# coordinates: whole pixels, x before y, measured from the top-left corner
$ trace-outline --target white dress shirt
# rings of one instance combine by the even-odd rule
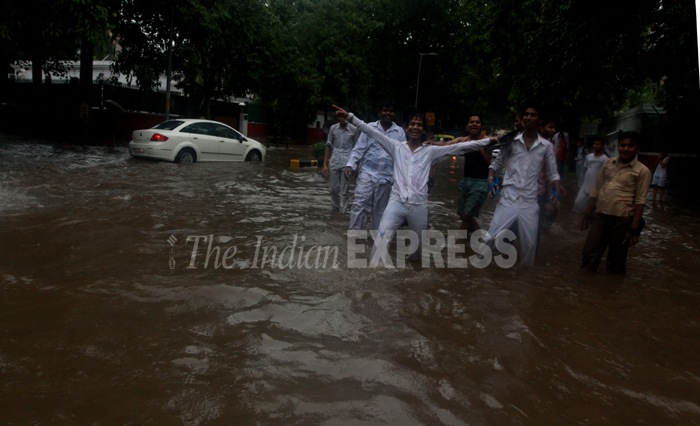
[[[486,138],[476,141],[461,142],[456,144],[443,146],[423,145],[412,151],[407,142],[394,139],[377,130],[373,126],[362,121],[350,113],[347,118],[348,122],[356,126],[359,130],[367,133],[390,155],[394,163],[394,182],[390,199],[409,204],[420,204],[428,202],[428,181],[431,165],[443,157],[462,154],[471,151],[477,150],[490,144],[490,139]]]
[[[499,155],[489,168],[498,173],[507,160],[507,165],[501,189],[501,201],[505,204],[519,202],[528,203],[537,203],[538,189],[538,175],[543,167],[545,168],[547,181],[552,182],[560,180],[557,170],[555,155],[550,142],[538,135],[537,139],[528,151],[522,136],[521,132],[500,156]]]
[[[341,127],[339,122],[330,127],[328,138],[326,144],[332,148],[332,153],[329,162],[329,168],[332,169],[345,168],[351,152],[356,142],[359,132],[355,127],[347,123],[345,128]]]

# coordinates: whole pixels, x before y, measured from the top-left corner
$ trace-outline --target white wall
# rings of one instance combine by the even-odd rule
[[[120,74],[119,75],[113,74],[110,68],[112,61],[93,61],[93,74],[92,78],[93,82],[98,82],[101,78],[105,81],[115,77],[120,84],[126,87],[130,87],[125,76]],[[52,82],[57,83],[69,83],[72,78],[80,78],[80,63],[75,61],[67,61],[64,63],[68,66],[68,71],[66,76],[57,77],[52,75]],[[16,81],[25,82],[32,82],[32,77],[31,62],[28,62],[26,69],[15,64],[11,65],[14,70],[14,77]],[[159,91],[163,92],[166,90],[167,78],[165,75],[161,75],[159,80],[160,84]],[[171,81],[171,93],[182,93],[174,87],[174,82]],[[131,87],[137,88],[137,81],[135,78],[132,82]]]

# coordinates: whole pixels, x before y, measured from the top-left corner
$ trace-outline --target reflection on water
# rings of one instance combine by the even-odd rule
[[[700,326],[696,225],[694,212],[671,203],[648,210],[648,227],[639,246],[633,248],[626,278],[580,273],[578,263],[584,235],[575,229],[576,218],[564,210],[544,239],[535,269],[422,268],[410,262],[405,269],[348,269],[345,230],[348,217],[332,212],[325,179],[314,169],[289,170],[288,160],[305,154],[300,150],[270,149],[266,164],[197,164],[184,166],[130,159],[124,148],[59,149],[38,143],[0,143],[0,243],[2,248],[0,287],[0,421],[6,424],[396,424],[700,424],[700,367],[696,364]],[[270,248],[339,247],[340,265],[315,268],[266,266],[253,260],[261,246]],[[441,165],[431,208],[431,227],[445,232],[457,225],[454,200],[461,164],[449,161]],[[489,201],[479,221],[489,222],[494,205]]]

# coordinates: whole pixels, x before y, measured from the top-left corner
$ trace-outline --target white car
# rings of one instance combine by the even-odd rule
[[[129,152],[132,157],[147,158],[182,163],[225,161],[264,161],[266,150],[263,144],[253,139],[246,137],[231,127],[219,122],[201,119],[172,119],[161,123],[150,129],[138,130],[134,131],[129,146]]]

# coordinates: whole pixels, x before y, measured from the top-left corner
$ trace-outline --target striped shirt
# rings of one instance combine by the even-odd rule
[[[339,122],[330,127],[328,138],[326,144],[332,148],[332,153],[329,162],[329,168],[333,169],[344,168],[349,158],[359,133],[355,126],[348,124],[343,129]]]
[[[373,182],[382,184],[387,183],[393,183],[393,161],[389,155],[377,144],[374,138],[370,137],[365,133],[362,133],[351,153],[347,165],[353,169],[369,176]],[[381,125],[380,121],[370,123],[364,123],[380,133],[395,140],[406,141],[406,136],[404,130],[393,122],[389,129],[385,131]]]

